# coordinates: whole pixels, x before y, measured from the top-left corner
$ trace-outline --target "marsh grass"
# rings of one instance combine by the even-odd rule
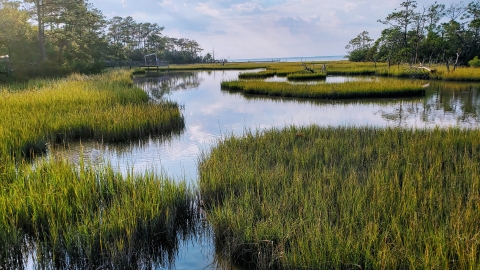
[[[387,63],[379,62],[361,62],[339,61],[329,61],[327,62],[309,62],[305,65],[319,73],[323,73],[326,71],[327,75],[348,75],[369,76],[373,75],[390,77],[411,78],[418,78],[438,80],[465,81],[480,81],[480,68],[466,67],[459,67],[454,71],[448,72],[444,65],[434,65],[428,67],[437,71],[433,74],[423,70],[413,69],[408,65],[404,64],[398,65],[391,65],[389,68]],[[178,70],[239,70],[265,68],[273,72],[274,70],[276,76],[285,77],[291,74],[300,72],[305,70],[302,63],[288,62],[281,62],[277,63],[226,63],[223,65],[218,63],[212,64],[171,65],[169,69]],[[324,66],[326,70],[322,70]]]
[[[65,79],[31,82],[26,85],[17,85],[12,89],[4,88],[0,90],[0,115],[4,116],[0,128],[0,153],[7,155],[14,153],[28,155],[32,151],[37,152],[46,150],[46,142],[53,143],[71,139],[90,138],[107,142],[118,141],[126,141],[151,134],[159,134],[183,128],[184,122],[177,105],[171,102],[151,103],[146,93],[140,89],[133,87],[130,75],[127,71],[118,71],[93,77],[78,75],[73,75]]]
[[[43,161],[33,167],[25,158],[45,151],[47,143],[59,143],[80,139],[91,139],[107,142],[122,142],[157,134],[169,134],[183,129],[184,121],[177,104],[165,101],[158,103],[151,102],[144,91],[133,86],[130,72],[123,70],[93,76],[73,75],[64,79],[31,81],[27,83],[1,87],[0,93],[0,178],[0,264],[14,268],[23,268],[24,257],[34,253],[36,263],[47,268],[136,268],[155,263],[162,264],[172,260],[180,239],[186,235],[195,217],[192,204],[194,198],[193,191],[183,182],[175,183],[163,176],[146,173],[141,176],[130,174],[124,176],[114,171],[111,165],[72,164],[60,159]]]
[[[378,82],[374,81],[360,81],[340,83],[306,85],[295,85],[285,82],[246,81],[225,81],[221,83],[222,89],[236,91],[242,91],[247,94],[253,94],[273,96],[308,98],[331,99],[365,98],[388,97],[394,97],[417,96],[425,94],[425,90],[420,81],[394,80],[382,80]]]
[[[322,80],[326,79],[327,76],[326,73],[316,72],[317,73],[303,72],[298,72],[296,73],[288,74],[287,77],[288,80],[296,81],[315,80]]]
[[[30,246],[36,246],[36,261],[45,263],[52,262],[56,268],[103,266],[128,268],[155,263],[163,265],[173,260],[179,241],[185,238],[191,231],[196,215],[193,207],[194,193],[184,182],[179,184],[165,177],[147,173],[141,176],[128,175],[124,176],[114,171],[110,165],[95,166],[81,163],[79,168],[62,160],[44,162],[33,170],[23,170],[14,182],[0,193],[0,229],[8,228],[17,235],[12,239],[8,234],[2,250],[6,250],[10,247],[21,246],[25,238]],[[0,255],[2,263],[6,259]],[[18,237],[23,234],[26,238]]]
[[[264,70],[266,71],[254,72],[244,72],[239,74],[239,79],[262,79],[266,78],[273,77],[276,75],[276,71],[272,70]]]
[[[416,130],[343,127],[339,128],[322,128],[313,126],[302,128],[291,127],[283,130],[273,130],[261,133],[247,133],[243,138],[231,137],[222,142],[201,160],[199,167],[201,195],[215,232],[217,249],[228,255],[232,261],[246,265],[251,268],[270,269],[417,269],[476,269],[480,267],[479,237],[480,223],[480,142],[480,131],[452,129]]]

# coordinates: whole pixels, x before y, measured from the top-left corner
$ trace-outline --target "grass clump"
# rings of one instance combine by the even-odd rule
[[[142,75],[146,74],[146,69],[142,68],[135,68],[132,72],[133,75]]]
[[[171,102],[152,103],[144,91],[132,86],[132,80],[128,71],[116,71],[93,77],[74,75],[65,79],[31,82],[26,84],[22,90],[19,83],[14,90],[5,87],[0,89],[0,114],[3,118],[0,128],[0,152],[3,157],[13,154],[29,154],[31,150],[39,152],[46,150],[46,142],[52,143],[81,138],[90,138],[107,142],[127,141],[151,134],[159,134],[182,130],[184,122],[177,105]]]
[[[247,94],[254,94],[274,96],[308,98],[329,99],[368,98],[383,97],[396,97],[424,95],[425,90],[420,81],[392,80],[383,80],[378,82],[374,81],[361,81],[341,83],[306,85],[295,85],[285,82],[244,81],[225,81],[221,83],[222,89],[237,91],[242,91]]]
[[[239,79],[261,79],[266,78],[273,77],[276,75],[276,71],[272,70],[265,70],[267,71],[253,72],[248,72],[240,73],[239,75]]]
[[[0,247],[2,251],[0,261],[3,265],[14,264],[8,259],[18,252],[15,247],[24,247],[23,253],[27,251],[36,255],[35,260],[41,265],[49,265],[53,268],[94,268],[107,265],[113,268],[135,268],[150,264],[164,265],[172,260],[180,240],[191,232],[191,225],[196,217],[192,203],[194,199],[194,193],[184,182],[179,184],[162,176],[147,174],[140,176],[129,175],[125,177],[114,171],[110,165],[99,166],[82,164],[78,167],[63,161],[48,161],[33,170],[22,170],[15,180],[0,191]],[[28,248],[35,246],[35,250]]]
[[[182,236],[195,216],[192,210],[193,192],[183,183],[176,183],[164,177],[146,173],[142,176],[123,176],[115,172],[111,165],[72,164],[62,160],[43,161],[33,166],[26,158],[46,150],[47,143],[65,142],[78,139],[93,139],[105,142],[127,141],[155,134],[169,134],[182,131],[185,123],[177,104],[170,102],[152,103],[144,91],[133,86],[130,72],[123,70],[110,72],[96,76],[73,75],[64,79],[50,80],[37,80],[22,84],[7,85],[0,88],[0,172],[0,264],[13,268],[23,268],[24,258],[29,254],[36,255],[35,262],[48,268],[135,268],[155,262],[161,263],[171,260],[178,244],[177,231]]]
[[[341,269],[350,268],[373,269],[441,268],[448,269],[476,269],[480,267],[480,244],[478,240],[480,227],[480,174],[478,169],[480,164],[480,130],[416,130],[343,127],[339,128],[322,128],[313,126],[302,128],[294,127],[254,134],[249,133],[243,138],[231,137],[220,143],[200,164],[200,186],[202,198],[214,228],[217,248],[236,262],[263,269]]]
[[[309,73],[304,72],[295,73],[289,74],[287,76],[288,81],[289,80],[297,81],[308,80],[322,80],[326,79],[327,76],[326,73],[322,73],[318,72],[313,73],[307,72]]]

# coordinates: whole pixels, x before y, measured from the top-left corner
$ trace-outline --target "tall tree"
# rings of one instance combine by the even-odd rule
[[[349,50],[348,54],[349,60],[354,61],[363,61],[368,60],[367,57],[368,52],[372,45],[373,39],[369,37],[369,32],[367,31],[363,31],[350,41],[348,45],[346,45],[345,49]]]
[[[10,61],[16,61],[16,57],[20,55],[19,50],[22,51],[22,47],[25,48],[29,43],[27,39],[32,28],[28,22],[29,14],[25,11],[19,10],[19,3],[2,1],[0,4],[0,48],[3,47],[10,58]]]

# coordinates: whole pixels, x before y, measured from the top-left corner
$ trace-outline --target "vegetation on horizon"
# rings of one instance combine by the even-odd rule
[[[479,130],[440,129],[426,130],[408,130],[393,128],[359,128],[355,127],[323,128],[314,126],[301,128],[292,127],[281,130],[245,134],[243,138],[231,137],[222,142],[201,160],[199,167],[201,196],[214,229],[216,246],[219,252],[226,254],[235,262],[260,269],[341,269],[355,267],[366,269],[442,268],[473,269],[480,267],[478,234],[480,213],[478,208],[480,177],[478,172],[480,156]]]

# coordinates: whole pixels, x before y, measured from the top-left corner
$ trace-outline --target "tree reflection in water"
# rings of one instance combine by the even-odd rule
[[[410,125],[413,121],[416,125],[435,126],[454,126],[468,127],[476,125],[480,122],[480,97],[479,93],[480,87],[480,83],[465,83],[436,81],[432,81],[428,87],[426,97],[420,101],[403,101],[396,105],[388,109],[379,112],[383,118],[390,122],[394,123],[398,126],[405,126]]]

